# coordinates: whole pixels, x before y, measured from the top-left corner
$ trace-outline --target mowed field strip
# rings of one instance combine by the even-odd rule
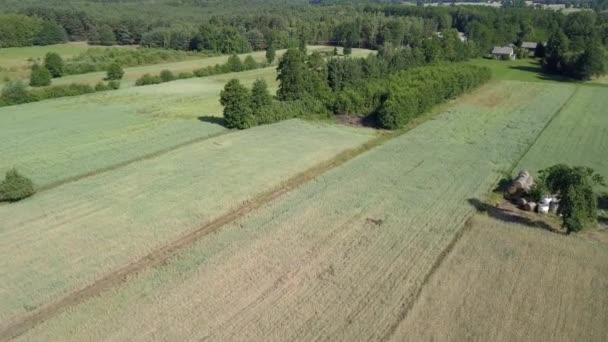
[[[519,163],[518,169],[527,169],[534,172],[558,163],[564,163],[591,167],[604,176],[608,178],[608,88],[589,86],[579,86],[576,93],[560,113],[554,119],[537,142]]]
[[[249,85],[258,78],[265,79],[272,89],[276,87],[276,71],[273,67],[245,72],[184,80],[161,84],[52,100],[0,108],[0,174],[14,166],[31,178],[38,187],[44,187],[76,177],[93,173],[105,168],[134,160],[227,131],[224,127],[216,123],[214,117],[221,117],[222,109],[218,96],[229,78],[238,77],[243,84]]]
[[[409,314],[396,331],[393,340],[398,341],[464,340],[489,341],[605,341],[608,331],[608,244],[584,239],[577,235],[565,236],[518,224],[501,221],[482,215],[475,217],[461,239],[423,289],[420,297]]]
[[[230,55],[223,55],[219,56],[207,57],[177,62],[165,63],[124,68],[125,73],[121,83],[122,88],[134,86],[136,80],[145,74],[157,75],[163,70],[169,70],[176,74],[183,72],[191,72],[198,69],[225,63],[228,59]],[[75,83],[95,85],[106,77],[106,72],[94,72],[85,74],[67,76],[53,80],[54,85]],[[238,55],[242,61],[250,55],[259,63],[266,63],[265,51],[255,51],[257,52],[246,53]],[[323,51],[328,52],[333,51],[333,47],[323,46],[308,46],[308,53],[316,51],[321,52]],[[365,57],[373,51],[364,49],[353,49],[353,56]],[[279,50],[276,52],[277,60],[284,54],[286,50]]]
[[[178,149],[168,154],[75,182],[39,194],[28,200],[8,206],[0,206],[0,249],[13,257],[3,259],[0,264],[3,281],[0,287],[0,321],[6,323],[15,317],[90,283],[112,270],[123,266],[189,231],[193,230],[238,207],[260,193],[276,188],[293,176],[327,160],[348,149],[355,148],[376,136],[373,130],[351,128],[343,126],[310,123],[298,120],[291,120],[277,124],[260,127],[215,138]]]
[[[483,196],[503,172],[511,169],[573,93],[572,86],[514,82],[495,82],[460,99],[448,110],[436,118],[334,169],[198,242],[182,255],[163,266],[141,273],[122,286],[76,306],[20,336],[22,340],[222,340],[312,340],[321,338],[339,340],[380,339],[390,337],[414,302],[423,284],[474,209],[468,203],[466,199]]]
[[[53,52],[59,54],[63,59],[68,59],[77,55],[93,47],[100,47],[81,42],[72,42],[70,43],[42,46],[17,47],[0,49],[0,67],[3,67],[0,71],[0,88],[6,77],[12,80],[29,77],[30,67],[33,61],[43,61],[45,56],[49,52]],[[121,46],[119,47],[129,49],[134,47],[128,46]]]

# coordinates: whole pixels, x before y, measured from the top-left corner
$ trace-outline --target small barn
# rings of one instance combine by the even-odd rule
[[[521,48],[525,49],[531,52],[533,52],[536,50],[537,44],[536,42],[523,42],[521,46]]]
[[[515,59],[515,55],[514,50],[512,47],[507,46],[505,47],[494,47],[491,53],[497,59],[507,60],[508,59],[512,60]]]

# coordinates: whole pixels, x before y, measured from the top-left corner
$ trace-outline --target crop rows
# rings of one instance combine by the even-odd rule
[[[221,232],[202,240],[181,257],[166,265],[131,279],[127,285],[85,303],[32,330],[23,339],[67,340],[98,339],[161,340],[206,339],[229,340],[312,340],[321,338],[347,340],[379,339],[390,336],[413,302],[430,271],[474,210],[469,202],[484,195],[504,170],[510,169],[572,93],[574,87],[502,81],[458,100],[458,104],[433,120],[327,173],[277,201],[224,228]]]

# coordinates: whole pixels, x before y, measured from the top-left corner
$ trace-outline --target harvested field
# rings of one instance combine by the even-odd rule
[[[227,131],[221,124],[222,107],[219,102],[219,94],[227,80],[237,77],[245,84],[251,84],[257,78],[266,79],[274,91],[276,72],[273,67],[245,72],[183,80],[162,84],[51,100],[15,106],[0,108],[0,174],[14,166],[32,179],[38,187],[44,187],[157,153]]]
[[[21,336],[22,340],[209,340],[363,340],[389,338],[413,303],[431,271],[474,210],[466,199],[485,194],[504,170],[509,170],[529,148],[551,118],[574,92],[571,86],[508,82],[492,84],[469,96],[477,97],[495,92],[502,87],[513,94],[504,105],[497,105],[493,110],[473,104],[468,95],[436,118],[326,173],[309,183],[201,240],[185,253],[164,266],[149,270],[131,278],[124,286],[102,294],[45,322]]]
[[[463,340],[490,341],[604,341],[608,335],[608,265],[608,244],[590,241],[577,235],[565,236],[518,224],[505,222],[479,215],[470,222],[470,226],[439,268],[430,279],[410,313],[396,331],[393,340],[398,341]]]
[[[326,124],[316,124],[298,120],[290,120],[279,124],[264,126],[219,137],[180,148],[168,154],[75,182],[39,194],[28,200],[8,206],[0,206],[0,249],[12,258],[3,258],[0,262],[0,271],[3,275],[0,294],[0,327],[15,317],[92,282],[108,272],[144,256],[152,250],[238,207],[260,193],[276,188],[293,176],[335,156],[341,152],[359,146],[375,136],[374,131]]]

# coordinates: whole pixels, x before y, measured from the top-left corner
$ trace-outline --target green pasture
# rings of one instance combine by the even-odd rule
[[[608,88],[602,87],[578,86],[574,95],[545,130],[538,140],[517,166],[516,170],[525,169],[535,173],[539,170],[559,163],[563,163],[575,166],[583,166],[590,167],[608,179]],[[603,203],[601,215],[608,218],[608,207]],[[599,190],[608,194],[608,188],[603,187]]]
[[[110,91],[75,97],[62,98],[35,103],[0,108],[0,175],[12,167],[16,167],[41,187],[126,162],[176,146],[226,131],[218,122],[222,114],[222,108],[219,102],[219,93],[230,78],[237,77],[245,84],[250,85],[257,77],[268,81],[272,92],[276,87],[276,72],[274,68],[266,68],[239,73],[176,81],[164,84]]]
[[[178,62],[158,64],[125,68],[125,74],[121,83],[121,87],[129,87],[134,85],[136,80],[145,74],[157,75],[163,70],[169,70],[176,74],[183,72],[191,72],[198,69],[219,64],[223,64],[228,60],[229,55],[218,56],[201,58]],[[106,77],[106,72],[95,72],[78,75],[72,75],[53,80],[54,85],[75,83],[95,85]],[[259,63],[266,62],[265,51],[258,51],[250,53],[240,54],[239,56],[243,61],[249,54]],[[309,46],[307,51],[332,51],[334,47],[322,46]],[[371,53],[371,50],[361,49],[353,49],[353,56],[364,57]],[[277,53],[277,60],[283,54],[286,50],[279,50]]]
[[[65,59],[75,56],[95,46],[91,46],[85,43],[77,43],[73,42],[71,43],[43,46],[18,47],[12,48],[0,48],[0,84],[4,82],[6,77],[12,80],[25,78],[29,77],[29,70],[33,61],[42,62],[45,55],[49,52],[54,52],[59,54]]]
[[[386,335],[402,309],[411,304],[435,262],[475,210],[475,206],[505,171],[510,169],[528,149],[549,121],[574,91],[574,86],[504,81],[495,82],[457,100],[437,117],[321,176],[203,240],[165,266],[150,270],[131,279],[125,286],[106,293],[45,322],[23,336],[21,340],[102,340],[107,338],[137,340],[230,340],[245,336],[252,340],[311,340],[330,336],[346,340],[375,339]],[[3,274],[13,274],[5,268],[17,270],[28,284],[34,284],[29,270],[47,268],[38,264],[22,265],[18,256],[5,262]],[[10,304],[16,309],[31,295],[27,287]],[[172,205],[174,211],[191,205],[192,197],[188,196]],[[171,196],[172,191],[161,184],[157,191],[163,196]],[[203,197],[212,194],[190,185],[192,191]],[[45,282],[67,278],[65,274],[53,274]],[[8,248],[19,239],[2,237]],[[95,211],[84,203],[73,210]],[[75,253],[73,268],[83,263]],[[145,206],[157,206],[147,195]],[[51,216],[69,220],[74,214]],[[181,226],[181,221],[175,218],[171,226]],[[108,191],[121,188],[112,183]],[[34,255],[48,248],[37,247]],[[27,234],[28,227],[15,235]],[[317,320],[320,311],[325,319]],[[146,195],[132,192],[137,197]]]
[[[153,249],[203,225],[240,205],[258,194],[276,187],[289,178],[335,156],[346,149],[357,147],[377,135],[373,130],[295,120],[289,120],[278,124],[262,126],[217,137],[183,147],[158,157],[142,161],[40,193],[25,201],[0,207],[0,247],[9,258],[2,258],[0,265],[3,280],[0,284],[0,322],[64,295],[93,281],[108,272],[143,256]]]

